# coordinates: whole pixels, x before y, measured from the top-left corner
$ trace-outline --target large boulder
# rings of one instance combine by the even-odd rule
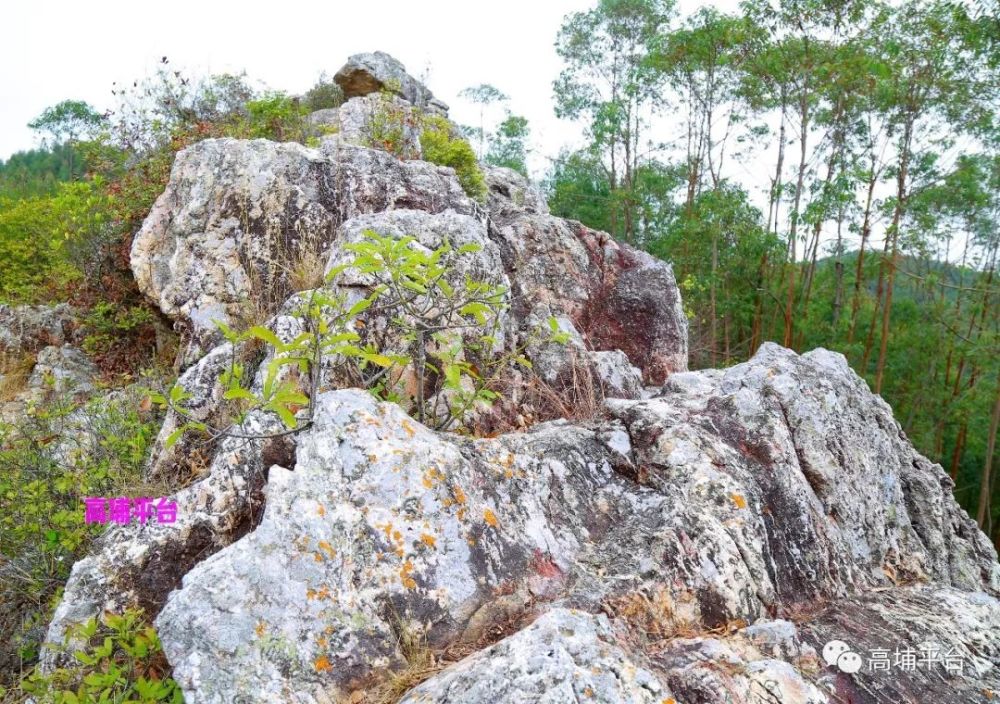
[[[614,240],[611,236],[575,222],[549,215],[544,200],[525,179],[509,169],[488,169],[490,236],[499,243],[514,289],[515,317],[565,315],[590,350],[622,350],[634,366],[640,367],[646,384],[662,384],[669,374],[687,369],[687,321],[671,265]]]
[[[380,51],[352,55],[334,77],[334,81],[340,86],[346,98],[364,96],[386,90],[398,95],[413,105],[425,109],[429,108],[447,114],[447,105],[436,99],[428,88],[419,81],[408,74],[403,64],[392,56]]]
[[[179,153],[169,183],[133,242],[132,267],[140,288],[185,331],[187,341],[180,362],[186,369],[221,341],[215,320],[234,326],[265,323],[295,292],[319,286],[327,259],[342,260],[349,233],[348,221],[360,215],[422,210],[421,231],[447,230],[457,214],[486,224],[470,229],[471,242],[500,255],[490,268],[510,283],[512,327],[523,339],[552,317],[565,319],[586,353],[575,357],[557,349],[560,385],[581,357],[599,379],[609,369],[590,352],[621,350],[646,384],[661,384],[669,373],[686,369],[687,323],[670,265],[578,224],[548,215],[544,199],[523,177],[508,169],[487,169],[489,196],[485,210],[465,196],[452,170],[419,161],[402,161],[385,152],[358,146],[339,133],[316,149],[264,141],[207,140]],[[637,386],[630,379],[627,389],[610,388],[611,395],[637,395]],[[342,114],[357,98],[340,108]]]
[[[79,326],[76,312],[66,303],[52,306],[38,305],[15,305],[0,304],[0,360],[2,355],[23,354],[35,351],[43,347],[60,345],[73,341],[74,333]]]
[[[682,701],[723,702],[709,692],[718,692],[721,673],[703,665],[714,656],[748,672],[735,691],[777,687],[790,701],[833,701],[845,674],[815,657],[827,640],[837,636],[857,649],[934,640],[977,666],[951,676],[946,686],[963,693],[1000,685],[1000,565],[989,542],[953,500],[947,475],[913,450],[886,405],[851,371],[841,355],[820,351],[801,356],[768,344],[749,362],[723,371],[676,373],[660,394],[645,400],[608,401],[613,418],[584,425],[543,423],[529,432],[476,441],[433,432],[362,391],[326,391],[317,400],[313,423],[282,454],[227,445],[215,459],[208,477],[178,495],[178,515],[189,515],[202,536],[193,542],[189,528],[152,538],[155,531],[114,529],[100,554],[76,567],[52,631],[109,605],[112,593],[142,595],[137,580],[129,593],[115,574],[142,575],[154,556],[201,552],[166,600],[155,624],[189,702],[324,702],[405,665],[404,642],[423,642],[433,648],[480,642],[497,622],[527,620],[560,605],[614,617],[616,626],[638,638],[623,655],[603,649],[604,657],[632,661]],[[241,535],[217,528],[246,520],[237,498],[249,476],[267,474],[265,515],[253,532]],[[552,667],[554,692],[565,668],[589,661],[598,634],[572,650],[585,655]],[[878,685],[879,672],[850,673],[858,691]],[[899,673],[898,691],[919,691],[916,673]],[[486,682],[493,670],[485,654],[474,656]],[[863,622],[879,623],[878,636],[861,637]],[[452,691],[454,677],[425,691]],[[801,624],[790,632],[775,618]]]
[[[181,365],[189,366],[221,339],[213,320],[230,324],[263,323],[294,291],[316,287],[339,225],[357,214],[404,208],[437,212],[447,209],[471,215],[475,209],[449,170],[422,161],[401,161],[386,152],[329,141],[316,150],[293,143],[206,139],[178,153],[166,190],[157,200],[131,246],[131,267],[140,290],[186,329],[188,343]]]

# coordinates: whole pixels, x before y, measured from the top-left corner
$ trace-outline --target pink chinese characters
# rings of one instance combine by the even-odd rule
[[[144,524],[153,519],[158,523],[172,523],[176,522],[177,508],[176,502],[168,500],[165,496],[154,500],[148,497],[131,498],[127,497],[84,497],[85,523],[108,523],[129,524],[134,517],[139,523]]]

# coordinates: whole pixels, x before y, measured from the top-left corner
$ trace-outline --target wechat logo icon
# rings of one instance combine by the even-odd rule
[[[853,674],[859,672],[862,666],[862,659],[860,655],[852,651],[848,645],[844,642],[839,640],[832,640],[824,646],[822,653],[825,662],[831,667],[835,666],[842,672],[849,674]]]

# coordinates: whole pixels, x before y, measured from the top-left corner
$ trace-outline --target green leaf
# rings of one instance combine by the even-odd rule
[[[437,283],[438,287],[444,295],[448,298],[453,298],[454,294],[454,290],[452,286],[444,279],[440,279]]]
[[[221,331],[225,339],[230,343],[234,343],[239,339],[239,335],[235,332],[224,322],[216,319],[212,319],[212,323]]]
[[[186,424],[175,429],[164,441],[164,449],[168,450],[181,438],[188,428]]]
[[[279,417],[288,429],[293,429],[297,426],[297,422],[295,416],[288,407],[280,404],[274,404],[273,406],[269,406]]]
[[[169,393],[170,400],[173,404],[177,404],[192,397],[191,394],[186,392],[183,387],[176,383],[171,389]]]
[[[237,400],[235,399],[246,400],[252,402],[257,402],[258,400],[256,396],[249,390],[241,387],[235,387],[226,391],[223,397],[226,400]]]
[[[92,665],[96,662],[96,658],[93,657],[84,652],[79,651],[75,651],[73,654],[77,660],[85,665]]]
[[[373,353],[359,350],[359,356],[369,362],[385,368],[392,366],[394,362],[391,358],[385,355],[377,353]]]
[[[468,303],[461,307],[459,311],[461,315],[473,315],[480,324],[484,324],[486,320],[486,314],[491,312],[490,308],[483,304],[478,302],[471,302],[473,303]]]
[[[250,328],[244,333],[244,337],[253,337],[261,340],[269,344],[280,352],[286,351],[286,345],[277,336],[274,332],[263,326],[255,326]]]
[[[348,311],[346,315],[352,318],[368,309],[373,304],[373,300],[369,298],[364,298],[353,305]]]
[[[445,377],[447,385],[454,389],[460,388],[461,378],[461,370],[456,364],[449,364],[444,367]]]

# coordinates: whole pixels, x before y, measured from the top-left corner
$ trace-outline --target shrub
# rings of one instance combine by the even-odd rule
[[[27,614],[46,615],[50,599],[68,576],[70,568],[104,527],[99,524],[85,524],[82,499],[86,496],[131,496],[143,491],[141,473],[157,427],[151,414],[141,411],[141,398],[135,392],[95,399],[81,409],[67,399],[57,397],[42,408],[31,408],[13,425],[0,424],[0,602]],[[28,617],[20,625],[0,624],[0,661],[14,657],[9,649],[17,648],[16,659],[28,663],[36,657],[39,633],[30,631],[38,626]]]
[[[419,120],[414,109],[400,103],[390,88],[384,88],[378,95],[365,128],[364,139],[366,146],[388,152],[401,159],[412,159],[418,157],[413,135],[419,126]]]
[[[77,247],[98,237],[106,228],[106,201],[101,190],[103,186],[101,181],[61,183],[53,195],[35,197],[22,200],[0,202],[0,276],[0,300],[23,302],[41,301],[64,296],[70,283],[81,278],[82,274],[75,257]]]
[[[246,134],[240,135],[252,138],[264,138],[276,141],[298,141],[304,143],[307,137],[306,120],[308,109],[297,99],[280,92],[274,92],[246,103],[247,118],[243,128]]]
[[[98,301],[83,318],[83,326],[86,333],[82,345],[84,352],[94,359],[107,380],[115,374],[132,375],[151,359],[149,350],[156,348],[158,338],[156,313],[144,302],[137,305],[122,304],[118,305],[105,301]],[[163,353],[159,359],[164,360],[168,355]]]
[[[120,615],[104,613],[99,621],[94,618],[70,628],[66,637],[84,640],[85,646],[73,652],[75,663],[46,674],[34,671],[20,682],[20,689],[41,704],[183,704],[183,696],[176,682],[168,676],[169,666],[162,652],[161,644],[154,628],[146,623],[141,612],[130,610]]]
[[[337,84],[330,80],[325,74],[321,74],[315,85],[307,91],[303,99],[304,104],[310,112],[325,109],[339,107],[344,101],[344,95],[342,90]]]
[[[486,192],[485,180],[477,162],[475,153],[468,141],[455,131],[449,121],[445,117],[428,115],[424,119],[420,140],[424,159],[433,163],[450,167],[454,169],[460,183],[467,194],[474,199],[481,200],[485,198]]]
[[[497,350],[502,311],[506,308],[506,289],[469,278],[455,283],[455,259],[479,249],[474,243],[454,249],[448,242],[432,251],[414,245],[414,237],[394,238],[367,231],[362,242],[344,246],[354,257],[327,274],[332,283],[347,270],[355,270],[373,281],[368,295],[349,304],[347,294],[335,287],[312,290],[294,313],[305,321],[305,331],[286,343],[265,326],[254,326],[240,334],[217,322],[234,351],[228,368],[220,378],[225,400],[242,404],[235,416],[237,426],[253,409],[277,414],[292,433],[309,426],[300,421],[323,384],[322,371],[331,360],[339,365],[339,374],[353,385],[368,389],[380,399],[394,401],[419,420],[439,430],[462,429],[467,413],[477,404],[489,406],[499,397],[495,390],[503,373],[515,365],[531,368],[522,350],[538,339],[533,336],[522,346],[503,352]],[[190,395],[176,383],[168,392],[153,395],[154,402],[177,413],[184,421],[167,441],[168,447],[190,429],[218,437],[234,432],[195,420],[182,406]],[[260,394],[245,385],[254,375],[238,360],[238,346],[251,341],[261,341],[274,350],[264,374]],[[547,341],[563,343],[567,339],[553,319]],[[367,311],[368,321],[358,320]],[[284,373],[286,366],[295,373]]]

